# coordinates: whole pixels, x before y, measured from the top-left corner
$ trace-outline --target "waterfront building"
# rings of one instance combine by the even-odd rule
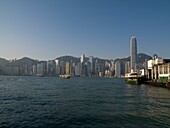
[[[80,60],[81,63],[85,62],[85,56],[86,55],[82,54]]]
[[[107,61],[106,60],[104,67],[104,76],[107,77],[111,77],[111,63]]]
[[[113,60],[111,60],[111,66],[110,70],[111,70],[113,76],[115,73],[115,61]]]
[[[99,77],[103,77],[103,72],[99,72]]]
[[[18,75],[19,75],[19,67],[13,67],[13,74]]]
[[[65,66],[66,68],[65,63],[64,61],[60,61],[60,74],[63,75],[65,74],[65,68],[66,70]]]
[[[89,60],[91,67],[90,65],[91,69],[91,75],[94,74],[94,67],[93,56],[89,56]]]
[[[91,63],[90,62],[86,62],[85,65],[85,75],[90,76],[92,75],[91,70]]]
[[[98,60],[96,59],[96,62],[95,62],[95,75],[97,77],[99,76],[99,72],[102,72],[102,76],[104,74],[104,64],[100,62],[98,62]],[[101,74],[101,73],[100,74]]]
[[[56,69],[56,76],[59,76],[60,74],[60,61],[56,59],[55,61]]]
[[[161,82],[170,82],[170,59],[166,59],[165,61],[164,59],[164,64],[160,65],[158,65],[158,71],[159,77],[158,77]]]
[[[80,75],[82,76],[86,76],[86,70],[85,63],[83,62],[81,63],[80,64]]]
[[[61,74],[60,69],[61,71],[60,65],[56,65],[56,76],[59,76]]]
[[[80,68],[81,67],[80,71],[81,69],[80,73],[81,71],[80,75],[82,76],[86,76],[86,72],[85,68],[86,70],[85,65],[85,56],[86,55],[82,54],[80,60],[81,64]]]
[[[33,65],[33,75],[36,75],[37,73],[37,65]]]
[[[150,79],[161,82],[168,82],[166,81],[170,80],[170,59],[165,59],[158,57],[153,57],[153,59],[149,60],[148,61],[148,65],[147,63],[148,67],[148,72],[147,76],[149,80]]]
[[[104,63],[99,63],[98,67],[98,71],[101,72],[102,72],[102,77],[104,74],[105,68]]]
[[[120,77],[121,75],[121,66],[119,61],[116,61],[115,66],[115,77]]]
[[[24,67],[24,75],[29,75],[29,73],[28,64],[26,64],[22,67]]]
[[[42,76],[45,75],[45,63],[41,62],[39,63],[37,63],[37,74],[38,76]]]
[[[20,75],[20,68],[16,66],[7,66],[5,69],[7,75]]]
[[[19,68],[19,75],[25,75],[24,72],[24,68],[25,67],[21,66]]]
[[[110,70],[105,70],[105,77],[111,77],[112,75],[112,71]]]
[[[130,42],[130,64],[131,72],[136,72],[137,70],[137,41],[135,37],[136,36],[132,36]]]
[[[47,63],[47,74],[51,76],[51,75],[55,75],[56,73],[56,67],[55,60],[48,60]]]
[[[68,62],[66,62],[66,75],[70,75],[70,63]]]
[[[99,64],[97,59],[96,58],[95,67],[95,76],[97,76],[98,78],[99,72]]]
[[[75,75],[75,67],[76,63],[71,61],[70,64],[70,75],[73,76]]]
[[[130,73],[130,62],[128,61],[126,62],[125,63],[125,74]]]
[[[55,63],[56,65],[60,65],[60,61],[57,59],[56,58]]]
[[[75,76],[80,76],[81,72],[81,63],[77,63],[77,65],[75,65]]]

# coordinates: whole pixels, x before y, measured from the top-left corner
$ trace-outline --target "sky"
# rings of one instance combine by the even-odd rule
[[[108,59],[113,59],[127,57],[130,53],[130,37],[135,36],[137,40],[137,45],[138,53],[145,53],[151,56],[156,53],[159,56],[165,58],[170,58],[170,0],[0,0],[0,57],[3,58],[10,59],[26,57],[42,60],[47,60],[54,59],[60,56],[69,55],[80,57],[83,53],[86,56],[91,56]]]

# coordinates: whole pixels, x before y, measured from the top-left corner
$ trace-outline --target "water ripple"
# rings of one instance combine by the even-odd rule
[[[0,127],[17,127],[21,128],[26,127],[30,128],[35,127],[48,127],[55,128],[53,127],[68,128],[78,128],[76,127],[85,128],[103,127],[110,128],[141,128],[145,127],[149,128],[168,128],[170,125],[170,90],[144,85],[139,86],[135,85],[130,85],[124,84],[124,79],[82,78],[74,78],[66,80],[59,79],[54,77],[26,77],[0,76]]]

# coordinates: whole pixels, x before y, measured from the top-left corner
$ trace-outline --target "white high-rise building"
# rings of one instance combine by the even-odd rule
[[[60,63],[60,61],[56,59],[55,61],[56,65],[59,65]]]
[[[137,71],[137,41],[135,37],[136,36],[132,36],[130,42],[130,64],[131,72]]]
[[[55,60],[56,66],[56,75],[59,76],[61,72],[60,71],[60,61],[59,60]]]
[[[82,54],[80,60],[81,63],[85,62],[85,56],[86,55]]]

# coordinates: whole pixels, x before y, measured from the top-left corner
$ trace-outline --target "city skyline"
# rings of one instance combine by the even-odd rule
[[[145,53],[151,56],[155,53],[164,58],[169,58],[169,54],[170,38],[168,34],[170,33],[170,20],[169,13],[170,9],[169,7],[170,3],[168,0],[146,1],[147,0],[140,1],[128,0],[130,1],[119,0],[114,1],[110,0],[105,1],[103,0],[88,0],[84,1],[70,0],[55,1],[51,0],[35,1],[30,0],[28,1],[16,0],[12,1],[4,0],[0,0],[0,14],[1,18],[0,25],[1,26],[0,33],[0,57],[10,59],[26,57],[35,58],[41,60],[49,60],[60,56],[67,55],[77,56],[78,57],[83,54],[87,56],[96,56],[100,58],[115,59],[129,56],[129,44],[130,38],[134,35],[138,40],[138,53]]]

